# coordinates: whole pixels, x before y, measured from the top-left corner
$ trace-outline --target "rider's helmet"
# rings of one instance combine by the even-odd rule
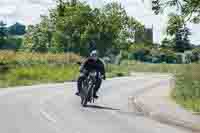
[[[98,58],[98,51],[97,50],[93,50],[90,54],[90,58],[91,57],[95,60],[99,59]]]
[[[89,44],[89,52],[93,52],[91,51],[96,50],[96,44],[94,40],[91,40]]]

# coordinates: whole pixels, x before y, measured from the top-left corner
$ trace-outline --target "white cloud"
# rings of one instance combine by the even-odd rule
[[[105,2],[106,3],[107,2],[103,0],[81,0],[87,2],[89,4],[93,7],[99,7],[99,8],[103,6]]]
[[[191,42],[195,44],[200,44],[200,32],[199,34],[200,28],[200,24],[189,24],[188,26],[191,30],[192,35],[191,38]]]
[[[34,24],[39,22],[40,20],[40,15],[43,14],[48,14],[48,9],[56,5],[54,4],[55,0],[0,0],[0,19],[2,19],[7,22],[5,23],[11,24],[17,22],[15,21],[19,21],[21,22],[28,25],[29,24]]]
[[[0,5],[9,5],[12,4],[10,5],[16,4],[20,2],[23,2],[25,0],[1,0],[0,3]]]
[[[16,11],[16,6],[14,5],[8,5],[6,6],[2,6],[0,9],[0,16],[6,16],[12,14]]]
[[[36,4],[45,5],[54,4],[52,3],[56,0],[52,1],[54,0],[26,0],[27,2],[31,4]]]
[[[17,16],[18,16],[18,20],[24,21],[25,24],[33,24],[39,22],[40,18],[40,15],[45,14],[47,14],[48,10],[49,9],[43,6],[38,4],[34,4],[27,6],[27,4],[24,4],[23,8],[18,9]],[[28,12],[26,13],[23,12]]]

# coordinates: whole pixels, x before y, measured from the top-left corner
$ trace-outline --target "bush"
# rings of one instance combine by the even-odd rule
[[[129,49],[130,53],[129,58],[132,59],[142,61],[148,61],[147,56],[150,54],[151,48],[143,45],[141,44],[142,45],[131,46],[130,51]]]
[[[161,62],[170,63],[176,63],[177,61],[177,55],[172,51],[168,49],[162,49],[150,48],[152,49],[148,48],[146,48],[140,47],[142,48],[138,48],[131,52],[131,54],[129,54],[129,59],[139,60],[139,61],[155,63],[163,63]]]
[[[178,58],[176,54],[172,51],[167,49],[162,49],[161,52],[161,56],[160,57],[162,61],[162,62],[171,63],[176,63]]]
[[[192,50],[192,59],[191,57],[192,62],[199,62],[200,60],[200,48],[196,48]]]
[[[22,38],[18,37],[10,37],[6,38],[6,39],[4,43],[2,43],[1,48],[1,50],[9,50],[18,51],[19,50],[21,46],[23,41]]]

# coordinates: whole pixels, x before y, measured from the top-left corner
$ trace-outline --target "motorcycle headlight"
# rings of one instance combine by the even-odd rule
[[[92,76],[96,76],[96,72],[91,72],[90,75]]]

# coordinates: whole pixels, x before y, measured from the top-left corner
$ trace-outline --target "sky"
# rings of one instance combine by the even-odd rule
[[[8,24],[12,24],[16,22],[18,22],[22,23],[26,25],[39,23],[40,21],[40,15],[47,15],[48,13],[48,9],[55,7],[55,0],[0,0],[0,20],[4,21]],[[147,27],[153,27],[154,35],[154,42],[160,43],[164,36],[165,36],[165,32],[167,19],[167,14],[158,15],[154,15],[152,11],[151,10],[151,0],[83,0],[88,2],[91,6],[96,7],[101,7],[107,2],[112,1],[116,1],[121,2],[121,3],[126,10],[129,16],[133,16],[134,17],[141,22]],[[189,28],[191,28],[192,34],[191,38],[191,42],[195,44],[200,44],[200,24],[188,24]]]

